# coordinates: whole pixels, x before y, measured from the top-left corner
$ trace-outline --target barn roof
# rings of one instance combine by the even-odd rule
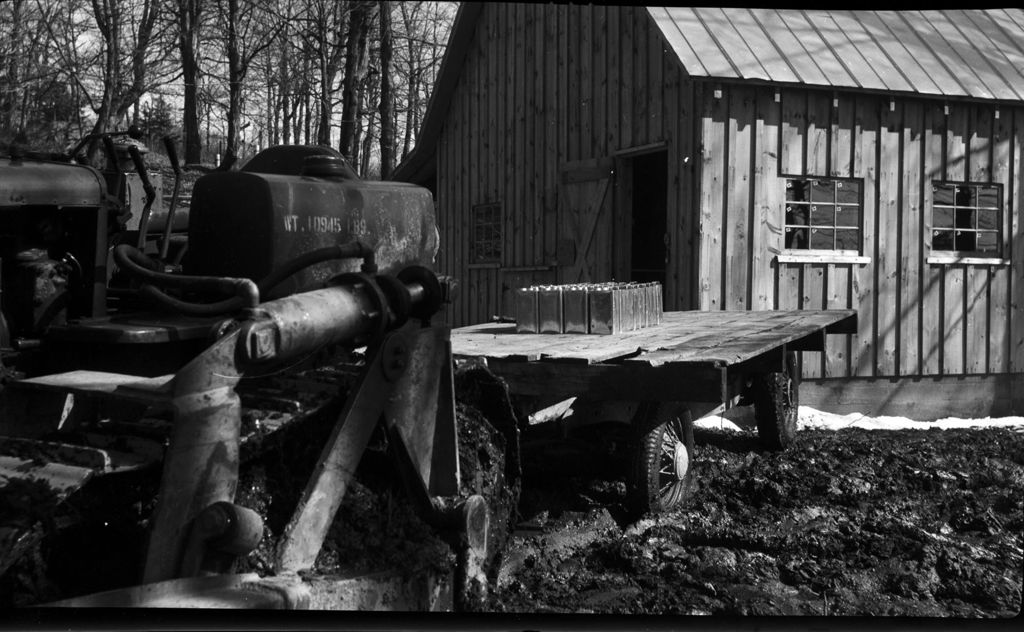
[[[1024,9],[899,11],[654,7],[647,10],[690,76],[913,93],[938,96],[1024,101]]]
[[[1024,9],[896,11],[842,10],[799,10],[722,8],[650,7],[647,11],[688,74],[692,77],[918,94],[935,97],[964,98],[1024,102]],[[396,170],[393,178],[425,184],[434,178],[434,149],[484,3],[466,2],[460,4],[440,72],[415,148]]]

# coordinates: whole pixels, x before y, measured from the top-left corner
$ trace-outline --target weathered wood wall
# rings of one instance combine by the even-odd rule
[[[592,243],[582,269],[583,278],[606,280],[613,275],[614,233],[622,210],[617,208],[613,170],[617,151],[664,142],[669,158],[669,223],[673,245],[665,297],[671,310],[693,306],[692,273],[696,254],[693,169],[682,161],[692,155],[694,91],[677,61],[664,53],[662,41],[646,13],[634,7],[488,3],[483,7],[437,148],[437,202],[441,240],[438,269],[461,279],[462,297],[451,313],[453,325],[483,322],[502,312],[509,289],[532,283],[566,281],[573,261],[560,242],[578,238],[596,214]],[[500,264],[471,264],[469,257],[472,206],[499,201],[504,210],[504,253]],[[600,173],[586,179],[586,171],[603,167],[611,182],[601,205],[592,204],[601,189]]]
[[[830,336],[828,355],[805,353],[804,378],[986,374],[1024,370],[1024,238],[1020,236],[1021,152],[1024,148],[1024,108],[971,103],[804,89],[782,89],[701,82],[696,90],[701,107],[701,232],[700,305],[701,309],[800,309],[851,308],[859,311],[859,330],[856,336]],[[832,260],[781,262],[784,191],[779,175],[855,177],[863,180],[862,262]],[[1003,188],[1004,252],[1005,263],[929,263],[933,180],[999,183]]]
[[[533,283],[565,282],[575,270],[563,244],[593,226],[593,240],[579,275],[600,281],[616,274],[623,219],[623,174],[611,174],[624,150],[661,144],[667,151],[669,259],[665,292],[667,309],[785,309],[853,308],[859,312],[859,333],[853,336],[829,336],[829,354],[805,354],[804,377],[893,377],[1024,372],[1024,236],[1020,236],[1024,108],[981,103],[818,90],[696,81],[687,76],[644,11],[633,7],[487,3],[482,11],[437,148],[437,201],[441,239],[438,269],[461,280],[462,294],[451,314],[452,325],[482,322],[508,311],[509,290]],[[861,260],[781,261],[783,216],[783,174],[862,178],[864,195]],[[1010,265],[929,263],[932,179],[999,183],[1003,186],[1004,254]],[[496,201],[504,210],[504,242],[501,263],[470,263],[472,206]],[[590,203],[608,177],[616,191]]]

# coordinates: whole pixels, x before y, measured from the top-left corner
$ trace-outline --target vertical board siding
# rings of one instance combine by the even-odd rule
[[[781,90],[777,100],[774,89],[703,83],[700,135],[703,151],[700,198],[701,302],[702,309],[743,309],[736,288],[745,282],[750,308],[803,309],[843,308],[858,309],[859,323],[856,336],[828,336],[828,354],[803,354],[803,377],[958,375],[1008,372],[1012,357],[1024,362],[1024,339],[1017,332],[1024,314],[1024,283],[1012,284],[1020,267],[1021,239],[1007,239],[1005,259],[1014,248],[1013,264],[927,262],[931,252],[933,180],[1001,183],[1004,191],[1004,230],[1013,237],[1018,229],[1020,173],[1018,111],[1012,109],[996,118],[992,105],[959,103],[948,105],[934,101],[792,89]],[[863,181],[862,252],[868,263],[776,262],[773,255],[782,251],[784,205],[781,175],[853,177]],[[735,267],[739,244],[748,243],[750,257],[745,280]],[[722,90],[721,100],[712,97],[715,89]],[[749,212],[746,224],[737,219]],[[749,173],[742,165],[752,159]]]
[[[876,199],[877,147],[879,132],[879,103],[874,99],[857,95],[856,100],[855,129],[855,141],[858,145],[852,176],[862,179],[862,253],[872,257],[877,257],[876,228]],[[858,327],[851,359],[855,376],[873,376],[875,368],[875,298],[874,265],[857,265],[854,277],[854,308],[858,310]]]
[[[753,209],[750,198],[752,161],[754,154],[753,137],[756,106],[754,90],[730,90],[728,97],[730,112],[728,126],[729,150],[728,154],[727,195],[724,218],[726,240],[723,245],[725,249],[726,281],[724,285],[723,306],[727,309],[743,310],[748,308],[750,251],[749,246],[749,233],[751,229],[751,213]]]
[[[943,319],[944,343],[943,374],[963,374],[965,365],[964,361],[966,321],[965,305],[966,299],[965,279],[966,275],[966,266],[953,265],[944,267]],[[956,103],[950,105],[947,120],[945,147],[945,179],[956,181],[962,181],[968,176],[967,161],[969,157],[966,146],[969,105]]]
[[[829,176],[848,178],[853,177],[853,166],[855,157],[854,128],[854,102],[852,98],[840,98],[832,93],[830,101],[831,110],[829,144]],[[849,309],[854,306],[851,298],[852,282],[855,266],[851,264],[829,264],[826,278],[827,288],[826,309]],[[826,347],[824,377],[835,378],[851,376],[850,355],[854,337],[846,335],[831,334],[826,336]]]
[[[900,151],[902,103],[894,103],[891,108],[887,99],[874,102],[880,105],[882,110],[877,149],[877,181],[875,214],[877,234],[874,265],[875,273],[875,308],[876,328],[874,334],[876,375],[896,375],[896,353],[899,343],[897,317],[899,291],[897,271],[897,261],[901,250],[899,224],[903,210],[900,206],[899,190],[901,167],[901,155]]]
[[[754,162],[753,183],[753,200],[754,214],[750,229],[751,253],[751,291],[750,308],[757,310],[770,309],[774,306],[776,263],[773,253],[781,252],[783,242],[782,238],[783,222],[778,210],[783,205],[782,190],[778,185],[778,149],[781,108],[772,91],[760,90],[757,94],[757,114],[755,122],[755,140],[751,155]]]
[[[556,270],[573,262],[558,260],[561,240],[580,239],[579,230],[591,224],[594,200],[570,200],[574,193],[558,176],[567,165],[612,158],[618,150],[654,143],[670,144],[689,158],[670,157],[668,225],[692,232],[697,222],[686,214],[692,212],[693,187],[680,185],[692,171],[692,103],[683,104],[693,87],[667,52],[646,11],[631,7],[494,3],[483,6],[437,145],[438,178],[437,191],[438,222],[442,237],[438,268],[462,280],[464,291],[459,302],[449,313],[452,324],[463,325],[488,319],[504,310],[502,300],[510,288],[505,285],[532,279],[556,280]],[[503,255],[499,264],[477,265],[470,261],[473,206],[499,202],[503,212]],[[606,252],[614,238],[615,184],[612,180],[595,229],[585,274],[609,276]],[[695,269],[689,260],[668,272],[678,286],[666,289],[669,309],[686,303]],[[672,254],[674,264],[692,256],[693,235],[669,233],[671,242],[687,249],[683,255]],[[667,108],[670,95],[681,108]],[[562,215],[580,211],[586,216],[566,218]]]
[[[900,247],[897,254],[899,267],[898,279],[899,293],[898,319],[900,347],[897,366],[899,375],[921,375],[920,351],[921,345],[921,268],[922,264],[921,247],[922,240],[921,167],[924,105],[918,101],[905,104],[901,129],[901,162],[900,175],[902,179],[898,213],[900,224]]]
[[[1010,340],[1008,323],[1010,300],[1010,268],[1004,266],[991,268],[991,283],[989,324],[991,335],[989,347],[989,373],[1004,373],[1009,371],[1009,346]],[[1003,248],[1008,251],[1009,237],[1011,228],[1010,219],[1013,215],[1010,199],[1011,150],[1012,120],[1012,111],[1005,111],[993,121],[991,180],[1003,188]],[[1003,256],[1010,256],[1007,251]]]
[[[1010,139],[1010,155],[1009,162],[1012,166],[1009,175],[1009,186],[1004,193],[1008,200],[1007,204],[1012,218],[1011,247],[1013,265],[1011,280],[1011,309],[1010,313],[1011,327],[1010,356],[1011,372],[1024,372],[1024,238],[1021,214],[1024,210],[1024,160],[1021,155],[1024,150],[1024,110],[1016,109],[1011,112],[1004,113],[1004,117],[1012,114],[1013,124]]]
[[[667,309],[856,309],[860,320],[856,335],[828,335],[828,354],[803,354],[804,377],[886,377],[1024,372],[1024,237],[1020,236],[1024,108],[1001,105],[817,89],[714,82],[690,79],[645,12],[632,7],[565,5],[486,4],[482,11],[437,144],[438,179],[439,269],[464,281],[462,300],[448,313],[453,325],[470,324],[504,312],[510,284],[553,280],[572,263],[562,248],[600,213],[585,271],[607,274],[629,187],[612,179],[601,211],[559,176],[568,166],[594,164],[614,158],[619,151],[660,142],[668,151],[668,266],[665,293]],[[857,178],[863,186],[861,261],[778,262],[784,248],[784,175]],[[1003,263],[931,263],[933,181],[998,183],[1003,191]],[[500,265],[470,267],[472,208],[495,201],[503,206],[504,252]]]
[[[942,301],[944,290],[944,278],[942,266],[928,265],[923,259],[921,265],[922,288],[920,298],[922,315],[921,346],[922,363],[921,370],[923,375],[941,375],[943,371],[944,338]],[[922,175],[923,179],[922,220],[922,257],[929,251],[933,226],[932,215],[929,211],[933,203],[933,181],[945,179],[944,156],[946,120],[943,103],[933,102],[925,105],[924,149]]]
[[[716,96],[716,90],[705,85],[701,95],[702,102],[703,122],[701,133],[701,169],[699,219],[700,250],[701,254],[699,272],[700,309],[707,310],[723,309],[723,284],[725,278],[723,248],[725,233],[723,223],[723,214],[726,207],[726,175],[727,128],[726,121],[728,100]]]
[[[989,320],[991,283],[989,266],[967,266],[966,271],[965,287],[966,291],[966,339],[965,372],[972,374],[986,373],[989,369],[990,344],[989,337],[990,324]],[[992,181],[991,159],[992,155],[992,110],[988,108],[973,108],[970,114],[970,130],[968,136],[969,172],[967,177],[968,181],[987,183]]]

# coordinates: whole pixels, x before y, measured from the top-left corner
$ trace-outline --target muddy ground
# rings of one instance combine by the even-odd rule
[[[753,433],[696,430],[698,486],[686,506],[663,515],[632,521],[623,509],[625,485],[620,481],[565,474],[565,458],[549,459],[558,469],[545,469],[545,459],[536,455],[525,466],[520,523],[488,608],[498,612],[754,615],[876,615],[1006,617],[1020,613],[1024,519],[1024,435],[1010,430],[800,431],[798,445],[781,454],[761,450]]]

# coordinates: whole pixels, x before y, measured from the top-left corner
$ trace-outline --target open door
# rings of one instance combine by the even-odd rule
[[[668,261],[667,190],[667,151],[659,151],[628,158],[628,164],[624,170],[629,179],[628,189],[621,194],[630,211],[630,235],[627,240],[630,245],[628,257],[629,267],[629,280],[640,282],[658,282],[665,286]]]

